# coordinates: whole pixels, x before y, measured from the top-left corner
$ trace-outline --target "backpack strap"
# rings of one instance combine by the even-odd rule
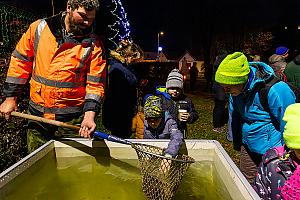
[[[259,99],[261,104],[264,109],[264,110],[268,112],[271,118],[271,120],[273,124],[276,129],[276,130],[280,131],[280,124],[271,113],[268,101],[268,94],[271,87],[275,84],[281,81],[280,79],[279,79],[275,76],[274,75],[272,79],[267,82],[266,81],[260,89],[259,92]]]
[[[259,96],[260,102],[262,106],[264,109],[265,110],[270,113],[270,108],[268,102],[268,94],[271,87],[278,82],[282,81],[281,80],[274,76],[273,75],[273,79],[272,77],[271,80],[265,83],[264,84],[260,90],[259,92]]]
[[[292,84],[288,82],[285,82],[290,88],[294,93],[296,97],[296,103],[300,103],[300,88],[298,88]]]

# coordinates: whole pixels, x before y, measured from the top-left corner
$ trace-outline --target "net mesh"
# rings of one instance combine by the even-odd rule
[[[139,161],[139,166],[141,171],[142,179],[142,189],[147,198],[151,200],[167,200],[172,199],[176,192],[178,188],[183,176],[188,169],[190,164],[194,162],[194,159],[186,155],[179,154],[174,158],[168,158],[163,156],[164,150],[161,148],[145,144],[141,144],[133,143],[132,146],[136,151]]]

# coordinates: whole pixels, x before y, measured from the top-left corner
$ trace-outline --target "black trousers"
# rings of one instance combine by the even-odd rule
[[[223,126],[227,123],[228,119],[228,108],[226,108],[226,104],[228,100],[228,96],[226,95],[223,87],[218,84],[214,84],[213,86],[213,90],[215,95],[214,100],[213,119],[213,126],[214,128],[218,128]]]
[[[213,126],[214,128],[218,128],[223,126],[227,123],[228,119],[228,108],[226,108],[226,101],[220,100],[215,99],[215,103],[213,111]]]

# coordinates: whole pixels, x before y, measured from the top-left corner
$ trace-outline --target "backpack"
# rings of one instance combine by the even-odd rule
[[[271,120],[275,128],[279,131],[280,129],[280,125],[278,121],[271,115],[270,108],[268,102],[268,94],[271,87],[275,84],[281,81],[280,79],[275,76],[273,76],[273,78],[268,82],[263,85],[259,92],[259,96],[260,102],[265,111],[266,111],[269,113],[270,113]],[[287,82],[285,82],[290,88],[294,93],[296,97],[296,103],[300,103],[300,89],[299,89],[293,85]]]
[[[259,95],[260,101],[263,107],[266,111],[270,112],[270,110],[268,102],[268,94],[271,87],[275,84],[281,81],[283,81],[275,76],[273,76],[273,77],[269,82],[265,83],[263,88],[259,91]],[[290,88],[294,93],[296,97],[296,103],[300,103],[300,89],[299,89],[293,85],[287,82],[285,82]]]
[[[258,172],[256,175],[255,180],[252,185],[255,190],[259,195],[263,199],[277,199],[276,196],[280,195],[280,191],[284,184],[286,180],[287,180],[291,177],[292,173],[296,168],[292,160],[289,156],[288,152],[289,150],[285,148],[285,146],[273,147],[275,148],[270,149],[263,155],[262,160],[258,168]],[[282,198],[277,198],[280,199]]]

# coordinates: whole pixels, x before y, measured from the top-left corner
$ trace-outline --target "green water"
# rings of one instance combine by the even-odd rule
[[[10,183],[0,190],[0,199],[3,200],[49,200],[142,200],[146,199],[141,189],[141,181],[139,169],[137,167],[137,160],[120,160],[104,158],[82,157],[69,159],[69,158],[60,159],[56,161],[53,151],[19,176]],[[213,166],[212,162],[198,162],[193,164],[185,175],[174,200],[192,200],[231,199],[224,186],[218,179]]]

